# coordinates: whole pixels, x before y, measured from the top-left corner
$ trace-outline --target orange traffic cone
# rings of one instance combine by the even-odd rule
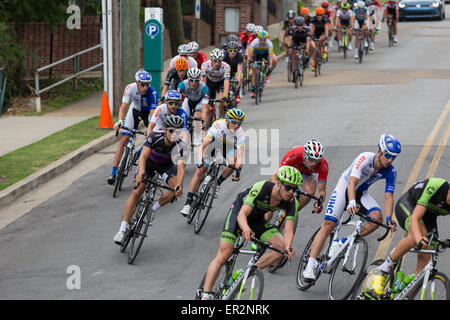
[[[108,96],[105,90],[103,93],[102,101],[100,118],[99,127],[101,129],[113,129],[114,126],[109,106]]]

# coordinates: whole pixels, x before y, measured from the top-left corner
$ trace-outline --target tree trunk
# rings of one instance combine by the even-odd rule
[[[166,27],[169,29],[170,35],[171,52],[171,56],[175,56],[177,53],[178,46],[184,43],[184,32],[182,15],[181,4],[180,0],[163,0],[163,4],[164,10],[166,16],[164,20],[167,25]]]

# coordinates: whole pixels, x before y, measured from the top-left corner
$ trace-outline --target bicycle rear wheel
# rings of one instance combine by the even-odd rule
[[[136,208],[140,208],[140,210],[136,212],[138,219],[136,223],[135,227],[133,231],[133,235],[131,240],[128,258],[128,264],[132,264],[136,258],[138,254],[144,240],[147,236],[147,232],[151,218],[152,218],[153,212],[151,208],[152,202],[146,206],[139,206]]]
[[[311,246],[313,241],[320,229],[320,226],[314,233],[309,240],[306,246],[300,259],[300,261],[297,270],[297,277],[296,275],[298,289],[304,291],[311,287],[314,283],[315,282],[305,280],[303,276],[304,269],[305,269],[308,263],[309,258],[311,250]],[[316,282],[319,277],[321,273],[320,270],[316,276]]]
[[[363,56],[364,52],[363,47],[364,49],[364,43],[362,39],[360,39],[359,42],[358,47],[359,61],[360,65],[363,61]]]
[[[328,293],[330,300],[344,300],[348,298],[358,284],[364,273],[367,261],[368,253],[368,245],[366,239],[362,238],[357,238],[352,246],[347,260],[344,266],[343,262],[348,248],[348,246],[336,260],[329,280]]]
[[[216,179],[211,179],[211,180],[206,187],[202,195],[202,197],[198,204],[198,211],[195,219],[194,226],[194,231],[197,235],[199,233],[204,225],[208,215],[212,207],[212,205],[216,191],[217,184]],[[203,209],[207,209],[202,213]]]
[[[418,283],[415,287],[409,298],[411,300],[450,300],[450,290],[449,279],[444,273],[440,272],[436,272],[429,278],[425,289],[422,288],[423,280]]]
[[[125,175],[124,175],[128,161],[130,151],[127,147],[126,149],[125,147],[123,155],[120,161],[117,171],[113,196],[114,197],[116,197],[117,193],[117,191],[121,190],[121,188]]]
[[[242,278],[234,290],[235,290],[231,295],[233,300],[261,300],[263,294],[264,284],[264,277],[262,271],[256,269],[251,271],[246,279]]]

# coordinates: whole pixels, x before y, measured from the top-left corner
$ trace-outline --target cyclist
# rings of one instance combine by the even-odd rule
[[[449,181],[441,178],[430,178],[425,180],[417,182],[398,200],[395,209],[395,214],[400,226],[408,233],[407,237],[403,238],[379,267],[372,283],[374,292],[378,295],[383,294],[386,276],[395,265],[398,260],[411,249],[419,245],[424,248],[429,243],[429,239],[426,238],[426,234],[434,229],[437,231],[437,217],[450,214],[450,190]],[[417,254],[416,276],[426,265],[430,259],[430,255],[426,254]]]
[[[348,43],[348,49],[352,51],[351,41],[352,43],[352,31],[354,19],[354,12],[350,8],[350,4],[346,2],[342,2],[340,9],[339,8],[336,14],[335,23],[337,27],[337,37],[339,42],[339,46],[342,47],[342,28],[344,25],[347,29]]]
[[[255,25],[252,23],[248,23],[246,26],[246,30],[243,31],[239,36],[239,40],[238,40],[240,45],[244,50],[245,51],[247,47],[247,42],[250,35],[254,33],[254,31]]]
[[[228,43],[232,41],[235,41],[239,43],[239,37],[235,34],[229,34],[228,36],[227,34],[226,40],[222,46],[222,48],[221,49],[224,55],[226,54],[228,47]],[[239,51],[241,53],[245,52],[244,51],[243,47],[241,47],[239,44]]]
[[[181,211],[181,215],[186,216],[189,214],[194,195],[197,191],[203,177],[206,173],[209,161],[205,156],[217,157],[219,150],[227,163],[232,165],[238,169],[237,176],[232,179],[237,182],[240,178],[240,171],[242,168],[244,159],[245,137],[245,131],[240,127],[245,118],[245,114],[239,109],[234,108],[227,111],[226,115],[226,119],[221,119],[214,122],[205,137],[199,149],[199,160],[197,164],[197,169],[190,183],[189,190],[185,205]],[[217,181],[216,195],[218,196],[220,192],[220,185],[233,173],[233,169],[228,167],[224,167],[221,175]]]
[[[186,58],[184,57],[179,57],[175,62],[175,66],[174,68],[169,70],[167,74],[166,81],[164,82],[164,86],[161,93],[162,99],[162,101],[164,97],[168,90],[176,90],[178,86],[178,84],[187,78],[186,74],[189,67],[188,66],[188,62]]]
[[[386,17],[387,18],[392,17],[393,21],[394,31],[393,39],[394,43],[398,43],[397,34],[397,22],[399,18],[399,6],[397,1],[394,1],[390,0],[385,3],[384,8],[384,12],[382,20],[383,23]],[[389,25],[387,25],[387,26],[389,30]],[[389,23],[389,21],[386,22]]]
[[[230,67],[230,78],[238,81],[238,87],[236,87],[235,97],[236,103],[240,103],[241,96],[241,90],[243,82],[242,72],[243,64],[243,54],[239,50],[239,43],[236,41],[229,41],[227,44],[227,50],[223,61],[227,63]]]
[[[284,38],[288,37],[289,39],[289,31],[294,25],[294,20],[296,16],[295,11],[291,10],[289,10],[287,14],[287,20],[286,20],[281,23],[280,42],[279,41],[280,49],[285,43],[286,45],[288,41],[289,40]]]
[[[357,1],[357,5],[354,10],[355,14],[354,16],[355,44],[355,59],[359,59],[358,47],[359,31],[361,27],[364,39],[364,47],[368,47],[368,43],[367,39],[368,33],[369,17],[369,13],[364,1]]]
[[[309,139],[304,146],[297,146],[288,151],[282,160],[279,166],[291,166],[299,170],[302,176],[302,182],[301,186],[304,191],[310,194],[315,195],[318,186],[318,197],[324,199],[326,196],[326,187],[328,172],[328,163],[324,157],[323,158],[324,150],[323,145],[318,141],[314,139]],[[302,195],[299,199],[299,211],[301,210],[310,202],[311,198]],[[314,213],[320,213],[324,207],[315,202],[314,207]],[[271,177],[271,181],[274,182],[276,178],[276,173]]]
[[[142,70],[136,71],[135,78],[136,82],[129,85],[125,88],[121,106],[119,110],[118,120],[114,127],[116,131],[125,123],[125,127],[137,129],[139,124],[139,117],[143,120],[146,127],[148,126],[151,115],[151,110],[154,110],[158,104],[158,93],[150,84],[152,78],[149,72]],[[112,174],[107,179],[108,184],[113,185],[116,177],[117,168],[122,157],[124,148],[127,144],[131,135],[130,131],[122,130],[122,136],[116,150],[113,162]],[[131,107],[127,110],[131,98]],[[126,113],[125,122],[123,120]]]
[[[377,13],[379,9],[378,8],[375,3],[371,0],[366,0],[366,4],[368,8],[369,14],[369,33],[370,41],[369,48],[372,52],[374,49],[374,40],[376,32],[376,27],[378,22]]]
[[[230,85],[230,67],[227,63],[223,61],[224,57],[222,50],[215,48],[210,54],[210,60],[203,63],[201,67],[202,73],[201,81],[205,83],[209,89],[211,98],[214,99],[216,98],[216,93],[218,93],[219,100],[223,100],[219,105],[219,109],[221,117],[224,118],[224,103],[228,104],[229,100],[228,98]]]
[[[292,70],[295,70],[295,50],[299,50],[301,46],[305,46],[305,49],[308,55],[306,62],[305,68],[307,68],[309,60],[314,53],[315,49],[315,45],[313,41],[311,41],[311,35],[309,27],[305,25],[305,19],[301,16],[295,17],[295,25],[290,29],[289,33],[291,36],[289,44],[289,52],[291,55]],[[291,80],[295,83],[295,78]]]
[[[399,141],[392,136],[387,134],[383,134],[379,141],[377,153],[369,152],[365,152],[358,155],[349,167],[342,174],[333,192],[330,197],[327,207],[325,216],[320,230],[313,241],[308,262],[303,274],[306,281],[311,280],[315,280],[318,263],[316,259],[321,251],[326,240],[337,224],[345,208],[350,215],[360,211],[380,222],[383,219],[380,207],[368,192],[368,188],[375,182],[381,179],[386,179],[385,194],[385,211],[387,224],[395,231],[396,229],[391,220],[393,211],[394,201],[393,193],[395,188],[396,172],[392,163],[396,157],[401,153],[401,146]],[[378,226],[369,222],[362,229],[361,236],[367,235],[374,231]]]
[[[312,18],[311,23],[311,33],[314,39],[319,39],[323,52],[323,59],[327,59],[327,53],[326,46],[328,42],[328,36],[330,23],[328,19],[324,14],[324,10],[321,6],[315,9],[316,16]],[[312,70],[314,71],[315,64],[313,61],[313,66]]]
[[[302,7],[300,11],[300,16],[301,16],[305,19],[305,23],[309,28],[311,21],[311,16],[308,14],[310,13],[308,8],[306,7]]]
[[[195,41],[193,41],[189,43],[188,44],[189,55],[195,59],[197,63],[197,67],[202,65],[206,60],[207,62],[207,57],[205,53],[199,50],[199,44]]]
[[[249,56],[252,62],[260,61],[264,58],[269,64],[268,69],[265,75],[265,82],[269,82],[269,76],[276,66],[278,61],[276,57],[273,52],[273,45],[269,37],[269,33],[264,30],[260,30],[257,34],[257,39],[253,40],[249,47]],[[254,88],[256,80],[256,75],[257,71],[256,68],[256,64],[253,64],[251,68],[252,70],[252,84],[251,88],[252,94],[253,98],[255,94],[255,90]]]
[[[184,125],[184,121],[180,116],[174,115],[170,115],[164,121],[164,131],[152,131],[148,137],[143,147],[138,164],[138,170],[136,174],[136,186],[126,203],[119,231],[114,237],[114,242],[119,245],[122,244],[128,224],[135,210],[139,200],[145,188],[143,181],[145,176],[152,176],[155,171],[161,175],[169,187],[173,188],[175,192],[169,191],[165,192],[158,201],[153,204],[152,210],[155,211],[171,201],[176,197],[182,197],[183,193],[183,183],[185,171],[185,158],[190,153],[186,151],[186,147],[178,132]],[[177,150],[176,155],[176,165],[173,161],[172,153],[173,149]]]
[[[192,115],[197,118],[201,117],[203,120],[203,126],[207,125],[206,124],[209,98],[209,89],[204,82],[200,82],[201,74],[201,70],[197,68],[190,68],[187,73],[188,80],[184,80],[178,85],[178,89],[185,97],[183,102],[182,107],[188,116]]]
[[[222,267],[233,252],[234,244],[240,233],[246,241],[250,241],[252,234],[262,241],[267,241],[280,250],[284,250],[288,252],[287,258],[291,259],[294,255],[295,251],[292,247],[294,235],[294,227],[297,216],[297,211],[298,203],[293,195],[295,190],[301,183],[301,176],[297,169],[287,166],[281,166],[277,172],[277,180],[275,184],[269,181],[261,181],[253,184],[251,188],[247,188],[238,194],[228,213],[221,237],[219,248],[216,256],[209,266],[206,275],[202,296],[202,300],[210,300],[211,296],[210,292],[215,282]],[[265,213],[283,209],[286,213],[286,222],[284,236],[271,224],[265,220]],[[263,255],[257,263],[258,269],[261,270],[271,265],[281,257],[280,254],[271,250]]]
[[[180,56],[185,57],[188,61],[189,68],[196,67],[198,67],[197,62],[193,57],[189,56],[190,52],[190,50],[188,44],[183,44],[178,47],[178,55],[172,58],[169,65],[169,69],[171,69],[175,67],[175,61],[177,61]]]

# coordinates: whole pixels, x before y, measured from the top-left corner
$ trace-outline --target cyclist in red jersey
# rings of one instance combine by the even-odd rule
[[[397,34],[397,22],[399,18],[399,3],[396,1],[392,1],[390,0],[385,3],[384,8],[384,12],[382,22],[384,22],[386,17],[393,17],[394,35],[394,43],[398,43]],[[387,27],[389,28],[389,24]]]
[[[255,27],[256,26],[252,23],[248,23],[246,26],[246,30],[242,32],[239,36],[239,45],[245,50],[247,47],[248,39],[249,35],[251,35],[252,34]]]
[[[206,54],[203,52],[199,50],[199,46],[197,42],[193,41],[188,44],[189,54],[192,57],[197,61],[197,64],[200,68],[202,64],[208,60]]]
[[[297,146],[293,148],[285,155],[280,164],[280,166],[292,166],[298,169],[302,175],[302,189],[307,193],[315,195],[317,187],[319,193],[316,195],[324,201],[326,194],[326,187],[328,171],[328,163],[324,157],[323,158],[324,149],[321,143],[315,139],[311,139],[306,142],[304,146]],[[311,198],[302,195],[299,199],[299,211],[307,205],[311,199]],[[316,202],[314,205],[314,213],[320,213],[324,207]],[[276,177],[275,173],[271,178],[272,182]]]

